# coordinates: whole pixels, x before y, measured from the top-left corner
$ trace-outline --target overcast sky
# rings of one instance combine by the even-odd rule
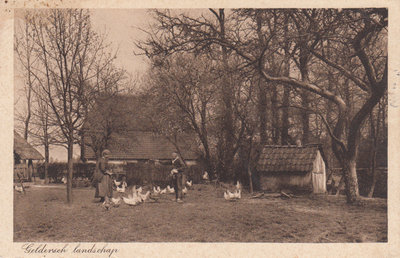
[[[138,56],[134,54],[135,47],[134,40],[144,40],[147,34],[141,30],[147,30],[154,21],[150,13],[151,9],[90,9],[91,18],[93,27],[100,34],[106,33],[108,41],[114,51],[119,50],[115,61],[117,66],[124,69],[133,76],[143,74],[149,66],[147,58],[143,56]],[[21,90],[23,87],[23,76],[16,60],[15,59],[14,86],[14,95],[15,109],[24,110],[25,106],[23,95],[25,93]],[[67,161],[67,156],[66,148],[61,147],[51,147],[50,152],[50,158],[62,161]],[[194,15],[198,15],[203,14],[207,17],[213,15],[206,9],[171,9],[172,14],[182,13]],[[25,9],[15,9],[15,33],[18,33],[19,25],[23,20],[17,17],[22,17]],[[80,155],[80,148],[77,144],[74,148],[74,156]],[[40,152],[44,153],[43,148],[37,147]]]
[[[147,61],[145,57],[141,56],[134,56],[134,41],[145,39],[146,35],[139,29],[147,29],[152,21],[147,9],[91,9],[91,17],[94,28],[100,33],[107,32],[107,37],[112,44],[114,49],[118,49],[118,54],[116,62],[119,66],[124,67],[128,72],[133,74],[137,72],[142,73],[147,69]]]
[[[107,32],[107,39],[111,43],[114,50],[118,50],[116,65],[127,70],[130,74],[134,75],[138,73],[141,74],[145,72],[148,66],[146,58],[142,56],[138,56],[134,55],[134,40],[145,39],[146,34],[139,29],[146,29],[152,21],[147,9],[90,9],[93,28],[99,33]],[[19,96],[24,93],[21,90],[23,83],[23,77],[20,73],[20,70],[16,67],[14,76],[15,98],[14,98],[17,103],[16,108],[24,108],[23,98]],[[67,155],[65,148],[59,147],[52,147],[50,153],[50,157],[62,161],[66,161]],[[80,150],[79,146],[75,146],[74,156],[80,155]],[[18,18],[16,20],[16,33],[18,32]],[[43,149],[39,147],[37,149],[43,153]],[[18,11],[16,11],[16,16],[18,17]]]

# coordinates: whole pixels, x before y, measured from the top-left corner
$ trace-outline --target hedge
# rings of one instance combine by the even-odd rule
[[[359,191],[360,195],[365,196],[367,196],[371,186],[372,182],[372,173],[368,170],[357,170],[357,176],[359,187]],[[377,181],[375,187],[373,197],[387,198],[387,173],[386,169],[385,171],[380,170],[378,173]]]
[[[143,185],[151,184],[154,185],[159,185],[164,187],[172,184],[170,174],[171,169],[172,171],[172,166],[164,165],[159,165],[144,163],[129,163],[126,165],[121,165],[109,164],[114,173],[126,175],[128,184]],[[68,166],[67,163],[50,163],[48,167],[48,176],[54,183],[61,183],[62,178],[66,175]],[[73,168],[74,170],[73,177],[74,179],[81,178],[86,178],[90,180],[92,179],[96,165],[92,163],[75,163]],[[195,183],[201,183],[202,169],[200,166],[195,165],[185,169],[184,176]],[[40,179],[44,179],[44,164],[40,164],[37,169]]]
[[[123,166],[123,169],[125,172],[128,185],[155,185],[159,186],[164,187],[172,184],[170,173],[173,167],[168,165],[158,165],[143,163],[134,163]],[[200,166],[191,166],[185,170],[184,175],[185,178],[191,180],[195,183],[200,183],[201,179],[202,170]]]
[[[48,165],[48,176],[52,181],[56,183],[60,183],[63,177],[63,176],[67,174],[68,164],[66,163],[51,163],[49,164]],[[95,164],[89,163],[74,163],[73,166],[74,173],[73,174],[73,178],[86,178],[91,179],[93,175],[95,168]],[[40,164],[37,168],[38,174],[41,179],[44,179],[44,164]]]

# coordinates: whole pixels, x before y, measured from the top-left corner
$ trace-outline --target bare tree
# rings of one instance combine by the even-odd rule
[[[16,115],[18,119],[22,121],[24,126],[23,133],[24,139],[28,140],[29,131],[29,127],[32,115],[32,96],[33,88],[37,82],[35,77],[32,74],[37,58],[33,55],[34,49],[33,32],[31,26],[27,23],[25,23],[18,28],[20,32],[15,38],[15,51],[17,59],[22,68],[23,73],[24,77],[24,86],[22,90],[24,94],[26,107],[26,112],[23,114],[17,110]],[[30,16],[27,12],[24,17],[25,20],[29,20]]]
[[[115,57],[109,53],[103,37],[95,33],[90,24],[90,16],[88,10],[64,9],[46,10],[32,11],[32,17],[29,21],[35,36],[35,51],[40,61],[33,74],[37,79],[40,90],[45,93],[49,105],[64,139],[68,152],[67,202],[72,203],[73,148],[74,143],[78,142],[77,133],[83,124],[89,103],[96,90],[93,82],[99,72],[109,65]]]
[[[48,103],[47,98],[44,92],[39,89],[41,88],[35,87],[33,94],[33,103],[32,129],[30,133],[32,137],[34,146],[35,145],[43,146],[44,150],[44,159],[45,157],[44,166],[44,175],[46,184],[49,182],[48,177],[48,167],[50,155],[50,145],[57,145],[64,146],[65,141],[61,137],[59,129],[52,113],[51,108]]]
[[[151,87],[149,91],[154,98],[148,109],[152,113],[147,116],[152,118],[151,120],[155,131],[164,135],[175,145],[179,148],[179,139],[178,135],[189,131],[194,133],[201,144],[208,171],[212,171],[211,150],[216,145],[210,144],[214,141],[210,138],[210,128],[215,125],[215,95],[217,91],[215,87],[216,75],[214,72],[216,68],[209,59],[200,55],[196,56],[188,54],[178,54],[163,60],[163,65],[158,65],[153,67]]]

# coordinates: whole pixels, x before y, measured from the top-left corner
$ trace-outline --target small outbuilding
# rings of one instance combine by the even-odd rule
[[[279,191],[283,189],[309,190],[315,193],[326,193],[326,164],[323,152],[320,145],[313,145],[299,146],[295,145],[283,146],[274,146],[265,146],[263,149],[256,167],[258,173],[260,177],[260,184],[263,190],[272,191]]]
[[[31,180],[32,175],[34,171],[33,160],[44,160],[43,156],[33,147],[22,137],[14,130],[14,146],[13,150],[14,158],[14,179],[18,179],[18,175],[26,180]],[[27,165],[25,161],[29,161]]]

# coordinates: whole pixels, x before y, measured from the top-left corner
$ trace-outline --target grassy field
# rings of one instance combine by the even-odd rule
[[[55,187],[29,187],[25,195],[15,192],[14,197],[14,241],[77,242],[130,242],[134,241],[145,242],[175,241],[194,242],[360,242],[387,242],[387,204],[385,199],[363,199],[359,205],[353,206],[347,205],[344,197],[307,195],[289,199],[273,198],[251,199],[245,193],[238,202],[226,202],[223,197],[223,190],[217,189],[210,185],[195,185],[188,193],[183,204],[172,202],[173,195],[164,195],[158,202],[141,204],[134,207],[123,204],[116,208],[106,211],[100,203],[94,203],[94,188],[73,189],[74,201],[72,205],[66,205],[66,191],[63,186]]]

